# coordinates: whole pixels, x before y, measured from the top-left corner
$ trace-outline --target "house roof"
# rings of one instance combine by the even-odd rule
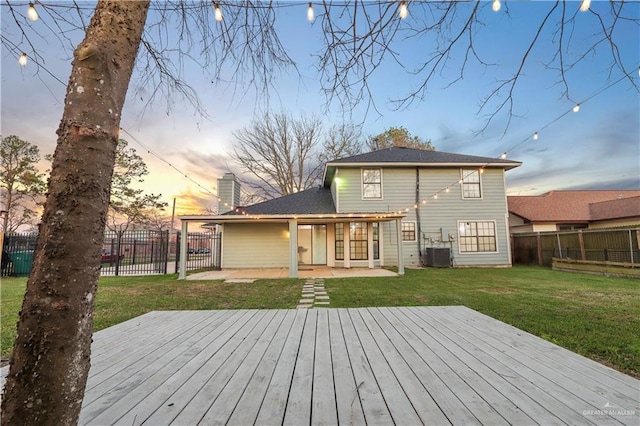
[[[223,215],[237,215],[245,213],[254,215],[258,214],[262,215],[279,214],[332,214],[337,212],[329,189],[316,187],[293,194],[280,197],[263,202],[244,207],[239,207],[240,212],[233,210]]]
[[[439,151],[425,150],[401,147],[393,147],[334,160],[326,164],[324,180],[325,186],[329,186],[334,175],[336,167],[353,166],[387,166],[392,165],[403,167],[429,166],[434,167],[458,167],[463,166],[486,167],[499,167],[507,170],[520,166],[521,162],[511,160],[458,154]]]
[[[517,215],[531,222],[584,222],[625,217],[618,215],[631,213],[630,216],[640,216],[640,210],[633,201],[626,201],[624,199],[640,197],[640,190],[570,190],[566,191],[553,191],[537,196],[507,196],[509,212]],[[592,215],[592,208],[595,204],[594,210],[595,216]],[[635,204],[636,208],[635,213],[631,210]]]
[[[640,196],[636,196],[634,197],[630,197],[594,203],[589,205],[591,218],[592,221],[612,219],[618,219],[634,217],[640,217]]]

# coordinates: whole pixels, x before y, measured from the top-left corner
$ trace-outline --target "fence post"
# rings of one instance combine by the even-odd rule
[[[175,256],[175,273],[178,273],[179,271],[180,248],[181,231],[176,231],[176,244],[175,251],[176,255]]]
[[[115,275],[116,276],[120,275],[119,274],[120,260],[121,242],[124,231],[118,231],[117,233],[116,254]],[[112,253],[112,259],[113,257],[113,251]]]
[[[137,243],[137,239],[134,238],[133,243],[132,263],[132,265],[135,265],[136,261],[136,255]]]
[[[630,228],[628,232],[629,238],[630,256],[630,263],[633,264],[634,262],[633,243],[632,235],[632,231]]]
[[[584,242],[584,238],[582,230],[578,230],[578,235],[580,250],[581,256],[581,260],[586,260],[586,254]]]
[[[170,230],[166,230],[165,233],[167,239],[166,243],[161,244],[160,250],[164,251],[164,274],[167,274],[168,265],[169,251],[169,246],[170,242],[171,234]],[[163,237],[161,234],[161,242]]]
[[[543,253],[541,237],[540,232],[537,232],[536,237],[536,245],[537,255],[538,265],[543,265],[543,261],[544,261],[543,257]]]
[[[556,235],[557,239],[559,254],[559,258],[563,258],[561,244],[560,236],[558,232]]]

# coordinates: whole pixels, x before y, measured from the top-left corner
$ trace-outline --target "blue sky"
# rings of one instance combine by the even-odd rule
[[[500,12],[492,12],[490,2],[482,2],[481,24],[475,35],[475,46],[491,67],[469,62],[460,82],[447,86],[458,71],[463,57],[456,51],[447,69],[438,75],[422,98],[400,110],[392,100],[404,96],[420,84],[420,77],[411,75],[391,61],[384,62],[371,79],[370,86],[378,111],[366,111],[365,104],[353,109],[349,118],[334,103],[327,108],[318,83],[319,75],[314,65],[314,56],[321,47],[321,28],[318,20],[312,25],[306,19],[306,2],[278,9],[277,26],[283,44],[298,67],[300,77],[293,70],[282,72],[271,92],[268,109],[293,114],[317,114],[327,126],[345,121],[361,123],[365,135],[376,135],[391,126],[404,126],[414,135],[431,139],[437,150],[497,158],[505,150],[510,158],[524,162],[522,166],[507,173],[508,194],[533,195],[555,189],[640,189],[640,97],[637,89],[628,79],[603,90],[623,74],[618,70],[607,74],[610,57],[604,44],[590,52],[581,65],[568,72],[571,100],[563,98],[558,73],[544,65],[550,58],[549,46],[553,38],[545,31],[541,36],[540,45],[533,50],[514,94],[516,115],[507,127],[507,116],[499,113],[482,133],[476,132],[486,124],[486,117],[478,113],[478,106],[497,81],[513,73],[525,45],[535,34],[537,24],[552,4],[544,2],[506,2]],[[140,81],[132,80],[121,126],[154,153],[149,152],[126,135],[120,134],[143,156],[151,172],[146,185],[151,192],[162,192],[168,202],[176,196],[179,211],[196,213],[214,205],[214,197],[165,163],[170,163],[213,193],[218,179],[232,165],[227,156],[234,144],[233,131],[249,125],[254,117],[266,109],[264,97],[257,97],[251,89],[242,98],[226,87],[213,85],[204,71],[196,67],[188,67],[187,80],[200,96],[209,118],[201,118],[185,103],[174,104],[169,115],[163,100],[144,110],[140,99],[133,95]],[[53,153],[66,88],[31,61],[26,67],[17,66],[16,53],[2,46],[2,136],[14,134],[39,146],[43,153]],[[71,50],[62,50],[56,38],[33,36],[32,41],[43,58],[46,70],[64,82],[69,79]],[[638,25],[624,21],[615,32],[621,61],[632,71],[630,76],[639,86],[640,38]],[[598,22],[594,13],[577,13],[570,34],[572,44],[567,59],[591,46]],[[411,70],[433,50],[433,39],[407,39],[392,45]],[[31,56],[30,47],[21,38],[3,3],[2,32]],[[43,19],[38,22],[25,21],[25,28],[47,34]],[[408,26],[424,19],[409,2]],[[592,11],[604,14],[610,5],[605,2],[592,2]],[[625,6],[635,19],[640,19],[640,3]],[[564,115],[576,102],[582,102],[581,111]],[[537,130],[541,137],[535,141],[530,137]],[[82,33],[71,34],[72,39],[79,41]],[[27,9],[21,2],[16,10]],[[571,2],[576,11],[580,2]]]

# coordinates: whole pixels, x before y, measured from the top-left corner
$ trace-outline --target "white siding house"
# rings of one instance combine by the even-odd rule
[[[446,253],[445,266],[511,266],[505,181],[505,172],[522,164],[514,161],[404,148],[390,148],[327,162],[321,187],[245,207],[217,216],[184,216],[181,220],[208,220],[223,225],[222,268],[289,267],[291,276],[296,277],[298,265],[323,265],[339,268],[397,266],[400,274],[405,266],[419,266],[425,263],[425,254]]]

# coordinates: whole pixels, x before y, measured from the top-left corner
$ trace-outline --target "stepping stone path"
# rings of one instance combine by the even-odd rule
[[[328,307],[330,303],[329,298],[324,286],[324,279],[309,279],[304,284],[302,292],[302,296],[297,307],[305,309],[316,307]]]

